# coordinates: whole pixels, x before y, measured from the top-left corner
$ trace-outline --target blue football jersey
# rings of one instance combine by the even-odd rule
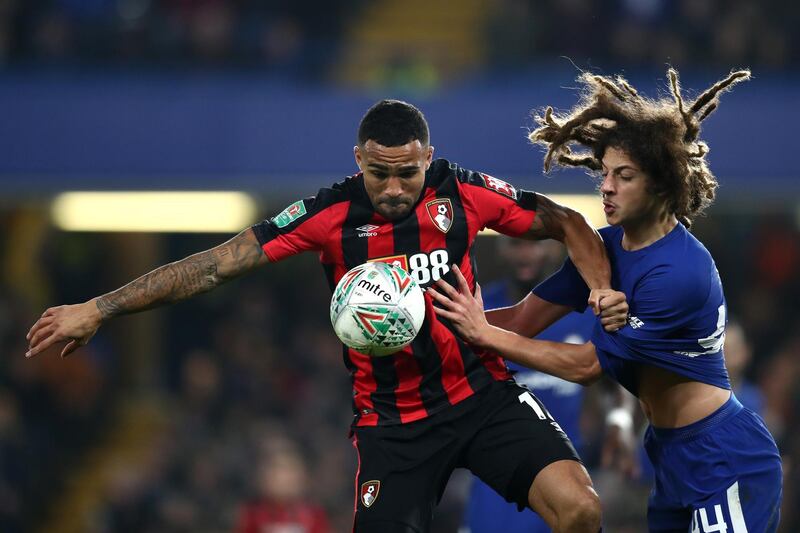
[[[602,369],[636,396],[636,372],[640,365],[654,365],[694,380],[729,390],[730,384],[722,350],[726,318],[726,306],[720,278],[713,260],[704,246],[680,222],[669,234],[643,249],[628,252],[622,248],[623,229],[619,227],[605,227],[601,231],[612,268],[612,286],[626,294],[629,306],[629,317],[626,326],[614,333],[607,333],[598,322],[594,328],[591,339],[595,346]],[[545,300],[582,310],[586,307],[589,291],[573,264],[568,259],[561,269],[534,289],[534,293]]]

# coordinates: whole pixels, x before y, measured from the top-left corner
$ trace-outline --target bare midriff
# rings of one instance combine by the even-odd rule
[[[638,383],[639,399],[645,414],[653,426],[663,428],[677,428],[689,425],[710,415],[721,407],[730,397],[731,391],[708,384],[690,380],[690,379],[660,368],[651,366],[643,366],[640,372]]]

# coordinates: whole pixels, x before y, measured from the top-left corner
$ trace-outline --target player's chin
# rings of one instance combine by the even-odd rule
[[[605,217],[607,224],[614,226],[614,225],[618,225],[620,224],[622,220],[618,212],[614,211],[613,212],[605,214]]]
[[[411,212],[411,206],[408,204],[397,204],[393,205],[383,204],[379,204],[377,211],[385,218],[389,220],[397,220],[405,217]]]

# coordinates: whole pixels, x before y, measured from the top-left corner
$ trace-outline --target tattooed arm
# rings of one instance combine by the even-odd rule
[[[583,216],[578,212],[554,202],[546,196],[537,193],[536,217],[531,227],[522,237],[537,240],[551,238],[564,242],[568,254],[591,291],[589,303],[594,309],[596,314],[600,312],[600,300],[610,293],[611,282],[610,267],[602,238],[597,231],[591,228]]]
[[[268,261],[251,229],[248,228],[232,239],[216,247],[160,267],[116,290],[81,304],[48,308],[28,333],[29,349],[25,356],[31,357],[45,350],[55,343],[69,341],[60,355],[65,356],[89,341],[103,322],[115,316],[137,312],[176,302],[210,290]]]

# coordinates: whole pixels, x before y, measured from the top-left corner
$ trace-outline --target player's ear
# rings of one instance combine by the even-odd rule
[[[359,145],[355,145],[353,149],[355,160],[358,167],[361,168],[362,162],[362,157]]]
[[[434,147],[430,144],[427,149],[426,166],[426,170],[429,169],[430,165],[431,165],[434,151]]]

